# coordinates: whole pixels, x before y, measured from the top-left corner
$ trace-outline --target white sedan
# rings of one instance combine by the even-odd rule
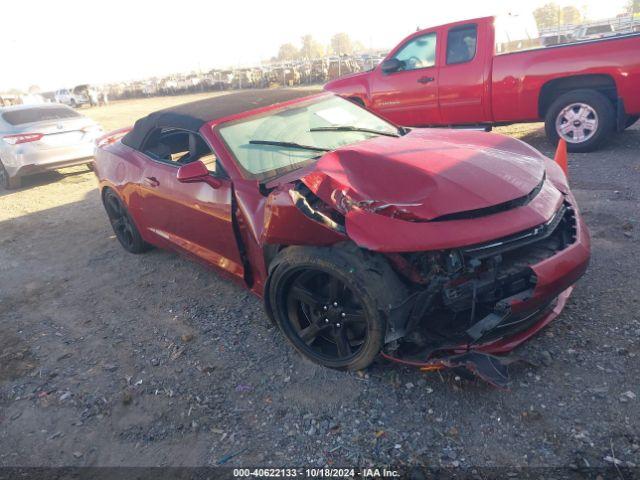
[[[93,160],[95,141],[103,134],[103,130],[97,123],[66,106],[58,104],[48,105],[19,105],[0,109],[0,188],[19,188],[23,177],[34,173],[82,164],[92,164]]]

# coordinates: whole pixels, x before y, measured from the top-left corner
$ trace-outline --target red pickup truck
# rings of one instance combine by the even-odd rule
[[[547,136],[554,144],[561,137],[566,140],[570,151],[585,152],[595,150],[615,131],[623,130],[635,122],[640,116],[640,35],[634,34],[544,47],[540,39],[501,31],[499,18],[486,17],[421,30],[407,37],[374,69],[340,78],[326,84],[325,89],[355,101],[395,123],[407,126],[488,126],[544,120]]]

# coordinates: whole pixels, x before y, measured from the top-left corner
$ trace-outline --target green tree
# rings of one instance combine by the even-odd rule
[[[331,39],[331,47],[333,52],[338,55],[351,54],[353,51],[353,45],[351,39],[347,33],[342,32],[334,35]]]
[[[367,50],[365,46],[362,42],[358,41],[355,41],[353,44],[353,52],[359,53],[357,52],[363,52]]]
[[[281,61],[287,61],[294,60],[299,58],[299,51],[292,43],[287,43],[280,46],[278,54],[277,59]]]
[[[553,3],[548,3],[543,6],[536,9],[533,12],[534,17],[538,27],[538,29],[542,29],[556,27],[560,19],[560,8],[557,4]]]
[[[314,39],[311,35],[306,35],[302,37],[302,48],[300,52],[301,57],[308,59],[313,59],[321,57],[324,55],[324,49],[321,44]]]
[[[573,6],[567,6],[561,9],[561,23],[566,25],[569,24],[576,25],[582,23],[582,17],[581,13],[577,7]]]
[[[546,4],[539,8],[533,11],[533,14],[539,30],[556,27],[559,25],[576,25],[582,23],[582,15],[580,11],[577,7],[573,6],[560,7],[556,4],[552,2]]]

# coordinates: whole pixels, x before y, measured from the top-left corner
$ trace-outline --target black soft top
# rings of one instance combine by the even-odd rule
[[[139,151],[145,139],[151,131],[157,128],[164,128],[171,127],[196,132],[205,124],[221,118],[300,98],[319,93],[319,90],[303,89],[264,89],[260,90],[248,90],[230,94],[221,95],[172,107],[154,112],[136,121],[133,129],[122,138],[122,143]]]

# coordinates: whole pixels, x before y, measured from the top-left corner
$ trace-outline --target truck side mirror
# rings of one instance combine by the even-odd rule
[[[384,74],[388,74],[396,72],[404,66],[404,62],[395,58],[390,59],[386,60],[381,64],[381,69]]]

